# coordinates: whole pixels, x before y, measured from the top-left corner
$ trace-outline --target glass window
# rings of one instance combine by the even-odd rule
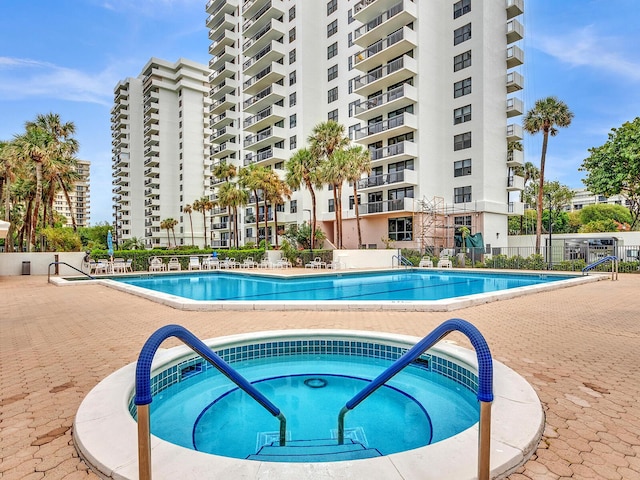
[[[335,199],[328,199],[328,210],[329,212],[333,212],[335,211],[334,200]]]
[[[471,120],[471,105],[467,105],[462,107],[454,109],[454,125],[466,122]]]
[[[290,116],[290,123],[289,127],[291,128],[296,127],[297,123],[297,114],[294,114]]]
[[[290,203],[290,213],[297,213],[297,200],[291,200]]]
[[[457,226],[464,226],[471,227],[472,225],[472,218],[469,214],[465,216],[455,216],[454,219],[454,225]]]
[[[295,62],[296,60],[296,49],[294,48],[295,49],[291,49],[289,53],[289,64],[291,64]]]
[[[471,50],[467,51],[454,57],[454,71],[458,71],[468,67],[472,65],[471,58]]]
[[[289,95],[289,106],[295,106],[297,102],[297,92],[294,92]]]
[[[338,87],[334,87],[328,91],[327,99],[328,103],[331,103],[337,100],[338,100]]]
[[[462,187],[454,188],[454,203],[462,203],[471,202],[471,186]]]
[[[454,162],[454,177],[458,177],[462,176],[471,175],[471,159],[467,159],[463,160]]]
[[[388,221],[388,235],[389,239],[396,241],[412,241],[412,217],[401,217],[399,218],[390,218]]]
[[[289,85],[293,85],[295,84],[297,80],[296,79],[296,72],[295,70],[291,72],[290,71],[289,78]]]
[[[327,16],[330,15],[337,10],[337,0],[330,0],[327,4]]]
[[[289,32],[289,41],[290,43],[294,41],[296,38],[296,29],[294,26]]]
[[[329,59],[337,55],[338,53],[338,43],[336,42],[331,45],[327,47],[327,59]]]
[[[472,91],[472,85],[471,78],[468,78],[455,83],[454,84],[454,99],[471,93]]]
[[[471,132],[464,132],[466,133],[455,135],[454,138],[454,151],[465,149],[471,147]]]
[[[289,9],[289,21],[295,19],[296,15],[296,9],[295,5]]]
[[[327,26],[327,37],[331,37],[333,35],[337,33],[338,29],[338,23],[337,19],[333,21]]]
[[[455,19],[471,11],[471,0],[461,0],[453,4],[453,18]]]
[[[338,109],[337,109],[330,111],[328,114],[328,120],[330,121],[332,120],[338,122]]]
[[[454,31],[454,45],[457,45],[471,38],[471,23],[463,26],[455,30]]]
[[[292,150],[296,148],[297,148],[297,135],[296,137],[295,135],[290,137],[290,147],[288,147]]]
[[[337,64],[332,66],[327,70],[327,80],[330,81],[338,77],[338,66]]]

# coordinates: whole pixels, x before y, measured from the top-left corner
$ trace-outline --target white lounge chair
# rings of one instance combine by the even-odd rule
[[[424,267],[432,268],[433,266],[433,262],[431,258],[426,256],[422,258],[419,263],[419,267],[423,268]]]
[[[254,261],[252,257],[247,257],[240,266],[244,268],[253,268],[257,267],[257,263]]]
[[[163,262],[159,257],[153,257],[149,259],[149,271],[152,272],[164,271],[166,269],[166,265]]]
[[[438,268],[452,268],[452,264],[451,259],[450,261],[448,257],[441,257],[438,262],[437,265]]]
[[[321,268],[326,267],[326,262],[322,261],[321,257],[315,257],[314,260],[306,264],[305,263],[305,268]]]
[[[258,265],[257,263],[257,267],[260,268],[272,268],[272,266],[271,262],[267,259],[262,259]]]
[[[172,257],[169,261],[167,265],[167,270],[170,271],[179,271],[181,270],[181,266],[179,261],[177,257]]]
[[[191,256],[189,259],[188,268],[188,270],[201,270],[202,268],[199,257],[195,256]]]

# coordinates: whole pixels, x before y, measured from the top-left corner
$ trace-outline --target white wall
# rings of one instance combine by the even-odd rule
[[[68,252],[6,253],[0,253],[0,276],[22,275],[22,262],[26,261],[30,261],[30,275],[47,275],[49,263],[56,261],[56,254],[58,257],[58,261],[67,263],[76,268],[81,269],[84,252]],[[60,275],[67,275],[78,274],[78,272],[64,265],[59,265],[59,269]],[[55,270],[55,266],[51,266],[51,272],[53,276]]]

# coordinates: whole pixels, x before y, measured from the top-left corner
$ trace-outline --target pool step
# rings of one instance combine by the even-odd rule
[[[254,460],[284,462],[318,462],[351,460],[378,457],[383,455],[375,448],[368,448],[358,442],[346,439],[344,445],[338,445],[337,440],[333,439],[326,440],[301,440],[288,442],[286,446],[280,446],[275,443],[263,446],[256,454],[250,455],[246,459]]]

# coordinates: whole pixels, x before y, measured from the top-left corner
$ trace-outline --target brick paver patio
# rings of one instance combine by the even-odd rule
[[[334,328],[374,330],[424,336],[442,321],[456,316],[474,323],[486,338],[495,357],[527,378],[537,391],[545,408],[547,425],[536,454],[509,479],[640,479],[640,276],[626,274],[616,282],[608,280],[464,309],[449,313],[351,312],[183,312],[95,284],[61,288],[46,284],[46,277],[0,277],[0,476],[1,480],[62,479],[98,479],[78,456],[73,445],[72,424],[78,406],[89,390],[110,373],[135,360],[143,343],[154,330],[168,323],[179,323],[203,338],[260,330],[308,328]],[[465,344],[461,336],[448,337]],[[167,347],[178,343],[166,342]]]

